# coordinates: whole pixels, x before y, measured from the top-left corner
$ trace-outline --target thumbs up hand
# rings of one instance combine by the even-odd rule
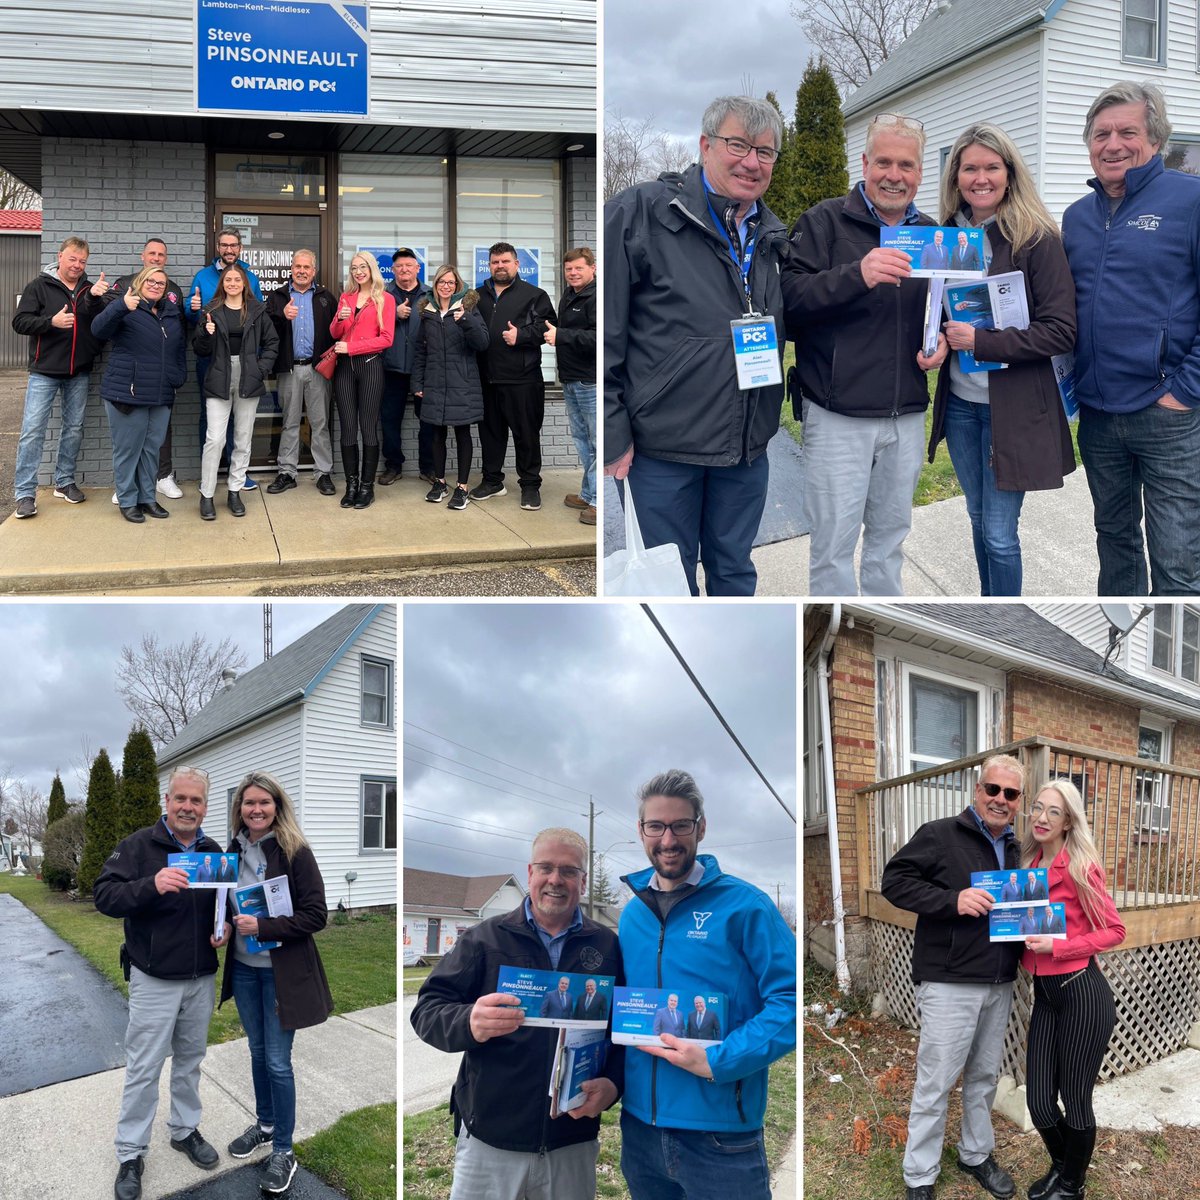
[[[131,286],[122,298],[125,305],[129,311],[133,311],[138,307],[139,301],[139,297]]]
[[[545,343],[555,347],[556,343],[556,328],[548,319],[545,323],[546,327],[546,331],[544,335],[544,339]]]
[[[294,301],[290,300],[283,310],[285,317],[289,320],[294,320],[298,315],[298,307]]]
[[[51,318],[51,323],[54,328],[61,330],[66,330],[72,328],[75,322],[75,317],[70,311],[68,306],[64,304],[63,308]]]
[[[206,331],[211,337],[215,332],[215,326],[212,314],[210,311],[206,316],[206,326],[205,324]]]
[[[90,289],[91,295],[98,298],[106,294],[109,290],[109,286],[105,281],[105,274],[102,270],[97,280]]]
[[[199,312],[202,306],[200,288],[197,286],[194,291],[190,304],[192,312]]]
[[[516,345],[518,330],[510,320],[502,334],[502,338],[509,347]]]

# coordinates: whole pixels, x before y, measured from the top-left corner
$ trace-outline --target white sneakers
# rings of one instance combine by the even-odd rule
[[[177,483],[173,472],[157,480],[156,486],[156,490],[163,495],[173,499],[177,499],[182,498],[183,494],[182,490]]]

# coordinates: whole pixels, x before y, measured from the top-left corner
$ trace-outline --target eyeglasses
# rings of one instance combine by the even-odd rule
[[[573,881],[579,878],[585,873],[582,868],[542,862],[532,864],[539,876],[548,878],[557,871],[561,878],[568,881]]]
[[[668,823],[657,821],[640,821],[639,826],[644,834],[651,837],[662,836],[668,827],[676,837],[683,837],[691,835],[696,829],[699,822],[698,817],[688,819],[681,819]]]
[[[165,280],[149,278],[143,282],[143,287],[147,287],[152,286],[160,288],[165,288],[166,284]]]
[[[240,249],[241,244],[240,241],[220,241],[218,244],[218,250],[236,249]]]
[[[1030,809],[1030,816],[1035,818],[1041,816],[1054,821],[1060,820],[1064,817],[1064,813],[1061,809],[1054,807],[1047,807],[1039,802],[1033,805]]]
[[[874,115],[870,124],[885,126],[914,126],[920,130],[924,130],[924,125],[922,121],[897,112],[885,112]]]
[[[743,139],[721,135],[710,135],[710,139],[725,140],[728,151],[735,157],[739,159],[747,157],[751,150],[754,150],[760,162],[772,164],[778,160],[781,152],[773,147],[764,145],[758,146],[752,145]]]
[[[997,784],[980,782],[978,786],[982,788],[989,797],[993,798],[1003,792],[1004,798],[1010,802],[1016,801],[1022,794],[1022,790],[1008,787],[1003,787]]]

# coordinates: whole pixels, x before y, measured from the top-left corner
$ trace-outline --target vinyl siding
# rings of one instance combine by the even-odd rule
[[[1109,624],[1098,604],[1035,604],[1029,607],[1098,655],[1103,656],[1107,650]],[[1116,662],[1130,670],[1123,653],[1119,653]]]

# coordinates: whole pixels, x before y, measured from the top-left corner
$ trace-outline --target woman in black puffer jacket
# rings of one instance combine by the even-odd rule
[[[447,426],[455,429],[458,453],[457,485],[448,507],[456,511],[464,509],[469,502],[467,487],[473,452],[470,424],[484,420],[483,399],[476,354],[486,349],[490,340],[487,327],[477,308],[477,292],[468,289],[456,268],[443,264],[434,275],[432,291],[417,304],[420,321],[411,389],[421,399],[420,420],[434,426],[433,463],[435,480],[425,499],[436,504],[447,498],[448,490],[445,475],[447,452]]]

